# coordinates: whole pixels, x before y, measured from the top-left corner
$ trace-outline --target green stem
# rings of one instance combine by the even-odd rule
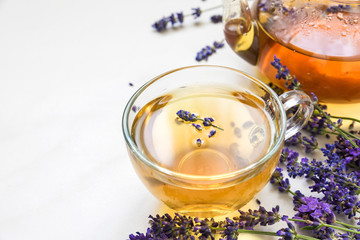
[[[314,107],[327,119],[337,132],[347,140],[356,148],[358,147],[356,143],[352,141],[347,134],[348,133],[346,133],[341,129],[336,126],[331,119],[328,114],[327,114],[316,104],[314,104]]]
[[[353,230],[346,228],[334,225],[328,224],[321,222],[323,223],[320,223],[319,227],[327,227],[343,231],[348,232],[359,234],[360,232],[355,230]],[[355,226],[344,223],[337,221],[335,222],[343,226],[346,225],[346,227],[355,228],[360,229],[360,228],[356,227]],[[309,222],[305,220],[299,219],[294,219],[290,218],[288,219],[289,221],[300,222],[306,223],[308,224]]]
[[[349,136],[354,138],[360,140],[360,137],[358,137],[353,134],[349,132],[344,131],[343,129],[339,128],[339,130],[340,130],[345,134],[349,135]]]
[[[360,123],[360,120],[355,118],[347,117],[332,116],[330,116],[331,118],[340,119],[353,121],[358,122]]]
[[[288,218],[289,221],[298,222],[300,222],[308,224],[309,222],[309,221],[301,219],[298,219]]]
[[[296,239],[311,240],[318,240],[318,238],[314,238],[309,236],[298,234],[296,235]]]
[[[353,228],[360,229],[360,227],[351,225],[340,221],[336,221],[336,223],[345,227],[349,228]]]
[[[220,8],[222,8],[223,5],[218,5],[210,8],[204,9],[206,10],[201,10],[203,14],[203,12],[205,12]]]
[[[323,223],[322,224],[323,226],[339,230],[347,232],[356,233],[354,234],[359,234],[360,232],[355,230],[350,229],[342,227],[341,227],[334,225]]]
[[[261,235],[272,236],[279,237],[276,232],[261,231],[253,230],[237,229],[238,233],[242,233],[253,234]],[[314,238],[309,236],[297,234],[296,237],[296,239],[311,240],[318,240],[318,238]],[[213,230],[217,230],[222,231],[226,229],[224,228],[212,228]]]
[[[341,179],[347,182],[345,183],[352,186],[352,187],[360,189],[360,186],[359,186],[356,184],[352,182],[345,177],[341,175],[337,174],[333,172],[332,171],[332,175],[337,176],[335,177],[343,178]]]
[[[288,192],[294,196],[296,195],[294,192],[289,189]]]
[[[220,130],[224,131],[224,129],[212,124],[211,125],[211,126]]]
[[[324,130],[323,133],[327,134],[338,135],[339,135],[339,133],[327,131]]]
[[[262,231],[248,230],[244,230],[242,229],[237,231],[240,233],[256,234],[262,235],[273,236],[279,236],[274,232]]]
[[[222,5],[218,5],[216,6],[202,10],[201,8],[201,13],[207,12],[212,10],[217,9],[222,7]],[[193,13],[189,13],[191,14],[185,14],[184,17],[188,17],[193,15]]]
[[[210,124],[212,125],[209,125],[220,130],[224,131],[224,129],[217,126],[211,123]],[[205,122],[205,120],[200,118],[194,118],[197,120],[201,120],[199,121]]]

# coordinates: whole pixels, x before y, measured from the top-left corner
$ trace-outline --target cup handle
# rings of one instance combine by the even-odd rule
[[[291,118],[287,119],[286,126],[287,124],[287,129],[285,135],[285,139],[288,139],[302,129],[302,128],[308,121],[311,118],[314,108],[313,104],[310,97],[302,91],[297,90],[293,90],[284,93],[278,97],[282,102],[283,106],[286,111],[293,107],[298,106],[298,108],[296,112]]]

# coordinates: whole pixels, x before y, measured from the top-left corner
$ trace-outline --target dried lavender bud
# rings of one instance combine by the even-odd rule
[[[287,88],[291,90],[298,89],[300,88],[300,84],[298,80],[295,77],[291,76],[291,75],[287,67],[281,64],[280,59],[275,56],[274,57],[274,61],[271,62],[271,65],[275,68],[277,69],[277,73],[275,77],[280,80],[282,79],[286,80],[286,82],[285,84]]]
[[[305,151],[306,153],[310,153],[317,149],[318,149],[318,143],[314,136],[312,136],[309,138],[305,136],[304,135],[302,143],[305,147]]]
[[[249,209],[247,213],[241,210],[239,210],[240,216],[236,218],[233,218],[240,222],[239,223],[239,227],[240,229],[244,229],[253,230],[256,225],[266,226],[268,225],[272,225],[279,221],[280,221],[281,217],[279,213],[279,206],[274,207],[271,211],[267,211],[264,207],[260,206],[258,210],[253,210]]]
[[[288,216],[284,215],[281,220],[286,222],[288,226],[287,228],[283,228],[278,231],[277,230],[277,235],[283,237],[280,239],[289,240],[296,239],[296,235],[297,235],[294,225],[288,220]]]
[[[211,22],[214,23],[221,23],[223,18],[222,19],[222,15],[214,15],[210,17]]]
[[[177,13],[173,13],[167,17],[164,17],[154,23],[152,26],[156,31],[161,32],[166,30],[167,28],[168,23],[171,23],[172,28],[173,27],[177,24],[181,25],[183,23],[184,19],[184,14],[181,12]]]
[[[213,46],[207,46],[201,49],[197,54],[195,59],[197,60],[195,61],[200,61],[205,60],[207,61],[209,56],[210,56],[217,51],[215,50],[221,48],[224,46],[223,40],[219,42],[215,41],[213,42]]]
[[[290,183],[288,178],[286,178],[284,179],[282,171],[284,171],[279,167],[277,167],[272,176],[270,180],[270,184],[271,183],[278,186],[278,190],[281,192],[289,192],[290,188]]]
[[[200,147],[202,145],[202,141],[199,137],[196,141],[197,146]]]
[[[216,133],[216,130],[211,130],[208,136],[209,138],[213,137]]]
[[[197,120],[197,115],[195,114],[191,114],[190,112],[182,110],[180,110],[176,113],[179,118],[185,121],[189,121],[193,122]]]
[[[140,108],[134,105],[132,107],[132,111],[135,112],[137,112],[139,109]]]
[[[193,123],[192,122],[192,126],[194,126],[196,130],[201,131],[202,131],[202,129],[201,125]]]
[[[202,12],[200,8],[192,8],[193,11],[192,14],[194,17],[195,20],[197,18],[200,17]]]

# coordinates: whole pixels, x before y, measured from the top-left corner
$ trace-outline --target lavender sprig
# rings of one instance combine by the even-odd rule
[[[158,32],[162,32],[166,30],[167,30],[169,23],[171,27],[175,27],[183,24],[185,18],[192,16],[195,19],[199,18],[203,13],[209,11],[223,7],[221,6],[223,5],[219,5],[206,9],[202,9],[198,7],[197,8],[193,8],[191,9],[191,13],[187,14],[182,13],[184,12],[179,12],[173,13],[166,17],[163,17],[152,24],[152,27]],[[216,23],[221,22],[217,20],[220,18],[215,16],[216,20],[211,19],[210,18],[211,22]]]
[[[212,46],[207,45],[207,46],[201,49],[196,55],[195,60],[199,62],[200,61],[204,60],[207,61],[209,56],[210,56],[216,52],[216,49],[222,48],[224,45],[223,40],[221,41],[214,41]]]
[[[183,120],[183,121],[190,122],[202,121],[202,123],[204,127],[208,127],[210,126],[218,129],[223,131],[224,129],[213,124],[214,120],[213,118],[209,117],[203,118],[205,119],[200,118],[195,114],[192,113],[188,111],[183,110],[179,110],[176,114],[178,117],[179,118]],[[198,130],[200,131],[201,125],[200,127],[193,123],[192,125]]]
[[[312,192],[322,193],[324,197],[320,199],[325,203],[330,204],[335,212],[344,214],[349,218],[356,218],[356,214],[360,212],[360,202],[357,197],[360,192],[360,175],[359,171],[348,171],[349,169],[348,163],[353,160],[351,156],[359,157],[360,153],[347,151],[348,150],[343,151],[343,144],[349,143],[345,141],[341,143],[337,142],[333,145],[327,144],[322,150],[326,158],[325,161],[318,161],[314,159],[310,161],[308,158],[303,158],[299,161],[299,154],[295,151],[287,148],[283,149],[282,154],[279,162],[285,164],[289,176],[293,178],[304,176],[308,179],[312,180],[314,184],[310,186]],[[282,170],[279,166],[272,177],[271,182],[279,187],[279,192],[288,192],[295,196],[296,194],[290,190],[290,184],[284,178],[282,174]]]
[[[335,216],[328,204],[321,202],[318,198],[306,197],[297,191],[294,199],[296,215],[292,218],[279,213],[279,206],[274,207],[269,211],[260,205],[259,210],[238,211],[239,215],[232,218],[226,218],[225,221],[215,221],[213,218],[209,219],[202,219],[190,217],[176,213],[173,218],[168,214],[163,215],[149,216],[150,220],[150,225],[145,234],[138,232],[134,235],[129,235],[130,240],[177,239],[203,239],[210,239],[214,240],[216,234],[220,234],[223,240],[228,239],[234,240],[238,238],[239,234],[243,233],[272,236],[280,236],[283,240],[292,239],[302,239],[306,240],[325,239],[334,239],[335,236],[345,236],[343,232],[350,236],[351,234],[356,237],[360,235],[359,228],[352,225],[340,222],[335,220]],[[282,221],[287,223],[287,228],[283,228],[276,232],[253,230],[258,226],[269,226]],[[295,226],[291,222],[297,223],[303,230],[310,230],[315,234],[317,238],[297,233]],[[336,230],[344,231],[341,233],[335,233]]]
[[[202,219],[183,216],[177,213],[172,217],[168,214],[161,216],[149,216],[151,225],[147,230],[145,234],[138,232],[134,235],[130,234],[130,240],[176,239],[203,239],[210,239],[214,240],[216,234],[220,234],[223,240],[234,240],[238,238],[239,234],[243,233],[270,236],[279,237],[284,240],[289,239],[295,239],[314,240],[318,239],[297,233],[294,226],[289,222],[303,222],[306,220],[298,219],[290,219],[286,216],[279,215],[279,207],[277,206],[268,211],[263,207],[261,207],[257,210],[239,211],[239,216],[234,217],[233,219],[227,218],[223,221],[216,221],[213,219]],[[254,227],[259,225],[264,226],[272,225],[281,221],[287,222],[288,228],[283,228],[276,232],[254,230]]]
[[[335,233],[334,229],[345,231],[350,233],[355,234],[360,238],[360,227],[358,227],[336,220],[334,212],[331,209],[331,205],[322,199],[311,197],[313,196],[306,197],[299,191],[294,192],[290,190],[290,185],[288,185],[287,191],[283,191],[280,186],[278,191],[291,193],[293,195],[294,209],[297,213],[295,215],[293,219],[288,219],[291,221],[298,222],[300,227],[305,230],[312,230],[312,232],[317,238],[324,239],[334,239],[333,237],[340,234],[339,233]],[[273,177],[277,176],[276,171]],[[284,235],[287,232],[282,231]]]
[[[164,17],[152,24],[152,26],[156,31],[161,32],[167,29],[168,22],[169,24],[170,22],[172,27],[174,27],[176,25],[180,25],[183,23],[184,19],[184,14],[181,12],[177,12],[179,13],[173,13],[167,17]]]

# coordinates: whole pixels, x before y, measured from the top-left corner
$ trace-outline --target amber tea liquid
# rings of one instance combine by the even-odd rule
[[[277,85],[284,86],[283,82],[275,79],[276,70],[270,64],[275,55],[280,58],[282,63],[288,67],[290,71],[302,84],[305,91],[309,93],[314,92],[322,102],[329,103],[355,103],[360,101],[360,16],[358,6],[353,6],[335,13],[328,11],[327,6],[313,1],[308,7],[298,8],[293,12],[277,13],[275,17],[269,10],[271,6],[265,5],[267,9],[257,7],[262,1],[256,1],[254,15],[257,22],[257,27],[251,26],[245,26],[243,19],[233,19],[226,23],[224,29],[226,40],[236,53],[253,63],[258,65],[262,72]],[[270,4],[274,1],[265,1]],[[289,10],[292,6],[287,6]]]
[[[247,167],[266,155],[273,141],[274,127],[269,115],[264,111],[264,104],[262,100],[249,93],[233,91],[219,87],[210,88],[207,86],[205,91],[200,87],[184,88],[155,99],[143,107],[136,116],[131,131],[132,137],[143,153],[152,161],[162,167],[181,174],[192,175],[191,180],[177,181],[167,179],[167,175],[159,175],[150,168],[145,168],[135,163],[135,168],[140,176],[151,192],[169,206],[178,211],[194,215],[210,216],[228,213],[237,209],[248,202],[268,181],[277,161],[279,153],[274,155],[273,159],[256,169],[253,169],[239,177],[231,177],[226,180],[220,177],[211,179],[214,175],[230,174]],[[223,131],[212,127],[203,127],[202,131],[196,130],[190,123],[177,118],[177,110],[184,110],[198,114],[200,118],[211,117],[215,120],[214,124],[224,129]],[[216,133],[212,138],[208,137],[209,132],[215,129]],[[197,144],[197,139],[201,139],[201,145]],[[178,185],[182,185],[181,189]]]

